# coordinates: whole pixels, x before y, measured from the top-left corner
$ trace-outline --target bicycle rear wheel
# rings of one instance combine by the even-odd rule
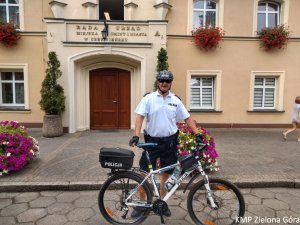
[[[132,218],[131,214],[134,208],[125,205],[125,200],[137,185],[141,183],[144,179],[141,175],[129,171],[117,173],[110,177],[108,179],[103,185],[99,193],[98,199],[98,203],[100,211],[104,218],[110,223],[116,225],[120,225],[131,224],[133,225],[138,224],[145,220],[149,213],[152,208],[144,208],[140,216]],[[131,198],[129,202],[152,203],[152,194],[149,183],[146,181],[139,189]]]
[[[240,191],[235,185],[228,181],[220,179],[209,179],[210,187],[214,201],[218,208],[215,209],[211,207],[207,195],[203,180],[195,184],[190,191],[188,196],[187,203],[188,211],[192,220],[197,224],[204,225],[230,225],[239,224],[239,219],[244,216],[245,210],[245,202],[243,197]]]

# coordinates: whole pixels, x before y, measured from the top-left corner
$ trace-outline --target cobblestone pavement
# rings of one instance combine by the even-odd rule
[[[108,223],[101,217],[97,203],[98,191],[43,191],[39,192],[4,192],[0,193],[0,224],[3,225],[107,225]],[[294,188],[249,188],[247,189],[241,189],[246,201],[246,212],[244,224],[252,225],[259,224],[268,224],[272,225],[277,224],[300,224],[300,189]],[[186,225],[193,224],[186,210],[186,203],[187,191],[184,195],[180,189],[168,202],[170,208],[173,216],[166,220],[166,224],[179,225]],[[151,215],[141,224],[148,225],[160,224],[159,216]]]

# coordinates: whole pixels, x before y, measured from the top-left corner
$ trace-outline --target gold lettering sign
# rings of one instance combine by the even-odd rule
[[[144,43],[148,43],[148,26],[144,25],[119,25],[109,24],[109,33],[107,38],[105,41],[102,37],[101,32],[104,28],[103,24],[67,24],[67,41],[74,42],[123,42]]]

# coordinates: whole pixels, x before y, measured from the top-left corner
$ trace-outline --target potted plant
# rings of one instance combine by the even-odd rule
[[[157,58],[157,62],[156,71],[158,72],[164,70],[168,70],[169,66],[168,61],[167,63],[168,59],[167,50],[166,50],[163,48],[161,48],[158,52]],[[158,86],[156,80],[154,83],[154,91],[157,90]]]
[[[261,47],[268,51],[272,49],[280,49],[284,47],[287,43],[290,33],[290,32],[288,29],[288,27],[285,27],[283,24],[275,27],[268,27],[264,28],[259,32],[258,33],[259,37],[261,40]]]
[[[9,48],[17,44],[17,42],[20,38],[21,37],[18,31],[17,32],[17,28],[14,24],[1,21],[0,22],[0,42],[2,42],[5,46],[5,47]]]
[[[223,41],[223,37],[225,33],[225,31],[218,27],[199,27],[192,31],[192,37],[193,35],[195,45],[201,49],[202,50],[208,51],[208,50],[217,48],[219,45],[220,41]]]
[[[46,70],[46,76],[42,83],[42,87],[40,92],[41,94],[41,99],[39,103],[43,111],[45,111],[45,115],[43,121],[43,136],[48,137],[57,137],[63,135],[63,130],[61,114],[65,111],[65,101],[64,90],[62,86],[56,82],[60,78],[62,74],[59,68],[60,67],[60,63],[55,52],[49,52],[48,56],[49,60],[47,63],[48,67]]]

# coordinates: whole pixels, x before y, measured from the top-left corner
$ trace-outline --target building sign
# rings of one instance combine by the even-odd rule
[[[67,42],[102,42],[106,41],[111,42],[121,42],[144,43],[148,42],[148,25],[135,25],[129,24],[123,25],[109,24],[109,29],[108,27],[109,33],[107,39],[103,40],[101,33],[105,26],[101,24],[75,24],[67,23]]]

